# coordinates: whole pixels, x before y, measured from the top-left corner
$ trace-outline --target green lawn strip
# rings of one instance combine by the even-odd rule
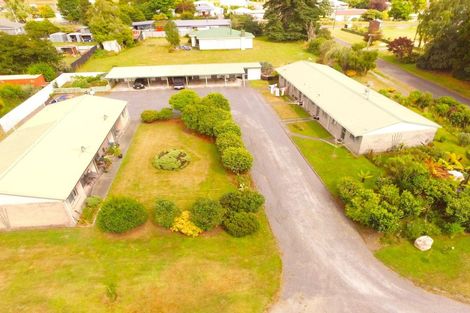
[[[328,138],[333,137],[316,121],[310,121],[306,122],[287,123],[288,128],[291,132],[307,136],[309,136],[317,138]]]
[[[454,238],[450,238],[443,236],[434,237],[434,244],[431,250],[424,252],[419,251],[409,241],[403,241],[399,243],[387,246],[378,250],[375,254],[382,262],[389,266],[395,271],[421,285],[435,289],[444,290],[453,295],[459,297],[466,297],[466,301],[470,301],[470,235],[462,235]]]
[[[357,178],[360,172],[368,172],[373,176],[365,181],[366,187],[371,187],[377,178],[381,173],[381,169],[378,168],[363,156],[354,156],[345,147],[336,147],[322,141],[293,137],[293,140],[304,156],[315,171],[321,178],[330,192],[336,196],[338,195],[337,184],[342,177],[348,176]]]
[[[188,51],[182,51],[168,52],[168,42],[163,38],[153,38],[142,41],[134,47],[124,49],[118,54],[111,53],[107,54],[96,54],[80,68],[80,71],[108,71],[115,66],[159,65],[171,64],[212,63],[247,62],[257,62],[266,61],[278,66],[299,60],[305,60],[313,56],[305,50],[303,42],[293,42],[283,43],[271,42],[262,37],[259,37],[253,40],[253,49],[241,50],[215,50],[203,51],[195,49]]]

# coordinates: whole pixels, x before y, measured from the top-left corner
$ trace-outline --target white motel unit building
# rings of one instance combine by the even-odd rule
[[[11,229],[27,227],[66,226],[74,226],[80,215],[83,203],[91,190],[91,183],[89,178],[99,173],[101,169],[100,161],[110,144],[116,143],[130,121],[125,101],[87,95],[77,97],[46,106],[12,133],[0,142],[0,229]]]
[[[410,110],[396,102],[337,71],[329,66],[305,61],[299,61],[278,68],[280,88],[285,88],[285,93],[292,98],[315,118],[324,128],[353,153],[362,154],[372,151],[377,152],[387,151],[399,145],[410,146],[416,146],[431,143],[439,127],[439,125]]]

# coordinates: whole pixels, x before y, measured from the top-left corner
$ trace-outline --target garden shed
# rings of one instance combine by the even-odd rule
[[[245,30],[240,31],[227,27],[221,27],[204,30],[201,30],[190,33],[189,35],[191,39],[191,46],[199,48],[201,50],[244,50],[253,48],[253,42],[254,34],[244,31]]]

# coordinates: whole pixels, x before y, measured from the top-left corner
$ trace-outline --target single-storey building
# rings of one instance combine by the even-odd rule
[[[91,189],[93,183],[103,166],[103,158],[110,144],[115,144],[127,126],[129,119],[125,101],[87,95],[84,95],[47,106],[40,111],[11,134],[0,142],[0,229],[11,229],[27,227],[68,226],[75,225],[81,213],[82,206]]]
[[[30,75],[24,74],[26,75],[0,75],[0,86],[1,84],[22,85],[29,85],[37,87],[41,87],[45,85],[46,85],[46,83],[43,75],[41,74]]]
[[[151,20],[147,21],[132,22],[132,28],[136,30],[155,30],[155,21]]]
[[[285,88],[285,93],[292,98],[307,111],[330,133],[335,137],[337,141],[341,142],[353,153],[362,154],[372,151],[379,152],[386,151],[400,145],[415,146],[431,143],[439,127],[439,125],[412,111],[381,94],[369,88],[326,65],[319,64],[306,61],[299,61],[278,68],[280,88]]]
[[[147,86],[164,87],[169,87],[173,84],[173,80],[177,78],[184,79],[186,87],[206,85],[210,83],[224,82],[225,85],[231,85],[237,82],[244,86],[246,80],[256,80],[260,79],[261,73],[261,64],[257,62],[251,63],[224,63],[202,64],[169,65],[155,66],[141,66],[119,67],[113,67],[109,73],[105,77],[111,84],[118,83],[126,83],[130,88],[132,82],[138,78],[143,79],[147,82]]]
[[[52,42],[67,42],[68,40],[67,34],[63,32],[57,32],[49,35],[49,40]]]
[[[224,9],[220,7],[215,6],[214,3],[207,1],[201,0],[203,1],[195,1],[194,4],[196,12],[194,13],[198,16],[214,17],[223,15],[224,13]]]
[[[4,18],[0,18],[0,32],[4,32],[10,35],[14,35],[25,34],[25,31],[24,24],[15,22]]]
[[[199,48],[199,50],[244,50],[253,48],[253,42],[254,34],[244,31],[245,30],[240,31],[230,28],[222,27],[203,30],[201,30],[190,33],[189,35],[191,39],[191,46]]]
[[[364,9],[356,9],[352,8],[354,9],[348,9],[334,10],[331,15],[331,18],[341,22],[343,21],[346,22],[350,21],[354,19],[360,19],[363,14],[368,10]]]
[[[194,31],[222,27],[230,27],[231,23],[230,19],[202,19],[198,20],[174,20],[175,23],[181,36],[185,36]]]

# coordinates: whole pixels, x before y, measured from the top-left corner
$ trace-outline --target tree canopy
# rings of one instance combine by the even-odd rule
[[[28,34],[32,37],[42,38],[46,38],[51,34],[59,31],[59,28],[50,22],[50,21],[46,19],[42,21],[28,21],[25,26],[25,29]]]
[[[173,47],[175,47],[179,45],[180,43],[180,39],[178,30],[175,23],[173,21],[169,21],[165,26],[164,28],[166,37],[166,39],[170,44]]]
[[[25,22],[29,15],[31,10],[30,9],[29,5],[23,0],[5,0],[5,5],[6,13],[7,17],[19,22]]]
[[[90,6],[91,6],[88,0],[58,0],[57,5],[60,12],[64,18],[70,21],[77,21],[85,23],[87,19],[87,12]]]

